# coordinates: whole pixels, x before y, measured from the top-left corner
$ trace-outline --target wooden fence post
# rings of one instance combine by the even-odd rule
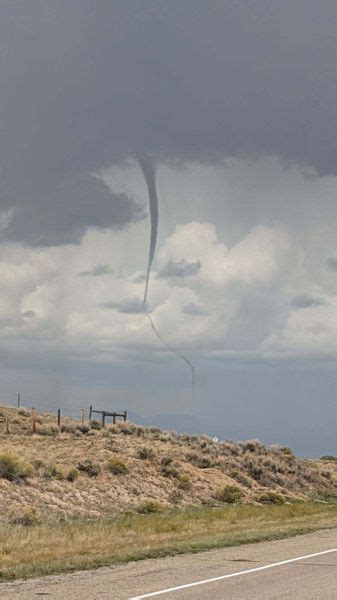
[[[92,407],[93,409],[92,405],[90,405],[89,410],[89,422],[91,422],[92,412]]]
[[[83,429],[84,426],[84,410],[82,407],[81,412],[81,423]]]
[[[124,422],[126,422],[127,418],[127,412],[125,409],[124,414]]]
[[[106,414],[105,411],[102,411],[102,427],[105,428],[105,418]]]
[[[61,424],[61,411],[62,410],[58,409],[57,414],[57,424],[60,430]]]
[[[22,394],[18,393],[17,404],[18,408],[20,408],[21,400],[21,395]]]
[[[32,432],[35,433],[36,431],[36,411],[34,407],[32,409]]]
[[[9,421],[9,417],[7,412],[6,414],[6,425],[5,432],[6,434],[10,434]]]

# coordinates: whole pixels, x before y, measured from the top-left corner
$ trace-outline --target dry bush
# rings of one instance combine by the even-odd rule
[[[145,446],[144,446],[140,448],[139,448],[136,453],[136,457],[142,460],[149,460],[153,458],[154,457],[154,453],[153,449]]]
[[[59,432],[59,430],[57,426],[55,425],[51,425],[51,426],[43,428],[38,428],[36,432],[37,434],[45,436],[54,436],[58,434]]]
[[[46,466],[43,471],[43,478],[46,479],[53,479],[62,480],[64,479],[64,475],[62,471],[62,470],[59,469],[57,465],[53,464]]]
[[[194,453],[187,453],[186,455],[186,459],[194,465],[202,469],[206,469],[209,468],[214,467],[218,464],[217,463],[209,457],[202,454]]]
[[[245,495],[241,488],[237,486],[233,485],[226,485],[220,488],[219,487],[214,497],[214,498],[218,500],[229,504],[233,504],[237,503],[241,501]]]
[[[12,524],[26,526],[31,526],[37,524],[39,521],[37,516],[37,512],[35,507],[29,506],[22,507],[18,507],[13,510],[9,516],[9,522]]]
[[[177,468],[171,465],[163,465],[161,469],[161,472],[164,477],[171,478],[179,479],[180,478],[180,474]]]
[[[117,425],[117,429],[121,434],[126,435],[137,435],[137,431],[138,427],[132,423],[131,423],[127,421],[125,423],[124,421],[116,424]]]
[[[260,453],[258,454],[266,453],[266,449],[264,445],[258,440],[257,439],[253,439],[245,442],[240,442],[240,445],[244,453],[248,452],[253,453]]]
[[[155,513],[159,513],[163,512],[164,508],[164,507],[160,502],[153,500],[144,500],[141,504],[137,506],[137,512],[143,514]]]
[[[332,455],[323,455],[320,459],[320,460],[325,461],[335,462],[337,461],[337,457],[336,457]]]
[[[98,464],[94,463],[89,459],[84,460],[86,461],[80,462],[78,463],[77,468],[80,471],[86,473],[89,477],[94,477],[98,476],[101,472],[101,468]]]
[[[191,489],[191,477],[186,473],[180,473],[177,480],[177,485],[179,489],[184,490],[186,491]]]
[[[80,425],[76,425],[76,430],[81,433],[84,434],[85,434],[89,433],[90,429],[90,426],[86,424],[78,424]]]
[[[236,480],[237,482],[246,487],[250,488],[252,485],[250,478],[244,473],[239,470],[235,469],[229,471],[229,474],[231,478]]]
[[[73,468],[69,470],[66,476],[66,480],[70,482],[73,482],[77,480],[79,475],[79,473],[78,469],[74,468]]]
[[[76,426],[74,425],[69,424],[65,423],[62,423],[60,429],[61,432],[64,433],[69,433],[74,434],[76,431]]]
[[[128,473],[128,469],[124,462],[123,463],[120,459],[114,458],[110,458],[107,462],[107,468],[109,472],[115,475],[120,475]]]
[[[172,457],[168,456],[169,455],[164,455],[161,459],[161,466],[164,467],[171,465],[172,461],[173,461]]]
[[[0,478],[3,478],[13,482],[21,482],[26,480],[31,473],[31,471],[29,467],[20,461],[20,460],[15,454],[7,453],[2,453],[0,456]]]
[[[31,415],[30,411],[27,409],[23,407],[22,407],[18,409],[18,415],[24,417],[30,417]]]
[[[280,446],[279,451],[285,456],[289,458],[294,459],[295,457],[292,451],[289,447],[285,446]]]
[[[261,494],[255,497],[255,500],[260,503],[266,504],[270,504],[281,505],[285,504],[286,500],[284,496],[282,494],[271,491],[269,491]]]

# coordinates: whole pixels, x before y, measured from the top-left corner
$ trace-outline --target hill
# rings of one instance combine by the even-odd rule
[[[337,480],[334,462],[296,458],[289,448],[280,446],[266,447],[256,439],[244,442],[214,441],[206,435],[199,436],[163,431],[154,427],[146,427],[127,422],[108,426],[102,430],[96,421],[82,425],[80,421],[64,417],[60,431],[52,414],[38,414],[36,432],[32,433],[31,410],[1,406],[0,413],[0,519],[4,522],[46,521],[82,517],[95,517],[113,515],[126,511],[143,512],[159,512],[165,508],[199,506],[203,504],[218,505],[224,502],[263,503],[282,503],[289,501],[325,500],[337,493]],[[6,415],[8,416],[10,433],[6,433]]]

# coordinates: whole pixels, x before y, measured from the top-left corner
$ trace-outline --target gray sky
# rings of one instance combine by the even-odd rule
[[[140,416],[190,414],[191,426],[224,437],[253,437],[288,443],[301,453],[337,452],[331,427],[335,419],[335,361],[337,353],[337,205],[336,200],[337,156],[337,4],[331,0],[257,0],[163,1],[5,0],[0,5],[0,185],[1,273],[0,313],[3,398],[21,394],[74,411],[91,400],[105,406],[121,404]],[[155,164],[160,208],[158,244],[147,306],[161,334],[196,364],[198,398],[192,403],[187,368],[155,338],[141,306],[149,240],[146,184],[137,162],[141,156]],[[164,417],[171,427],[180,426],[176,418]]]

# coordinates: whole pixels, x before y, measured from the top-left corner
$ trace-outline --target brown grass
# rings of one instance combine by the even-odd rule
[[[1,526],[0,556],[1,566],[0,578],[4,580],[19,577],[28,577],[46,574],[98,567],[105,565],[186,552],[195,552],[207,549],[280,538],[321,529],[337,526],[337,504],[308,504],[302,503],[291,505],[261,507],[263,506],[244,505],[225,508],[213,508],[207,507],[191,510],[160,513],[159,509],[152,507],[151,512],[160,514],[127,515],[116,518],[105,518],[88,521],[83,520],[75,521],[46,523],[29,527],[9,525]]]

